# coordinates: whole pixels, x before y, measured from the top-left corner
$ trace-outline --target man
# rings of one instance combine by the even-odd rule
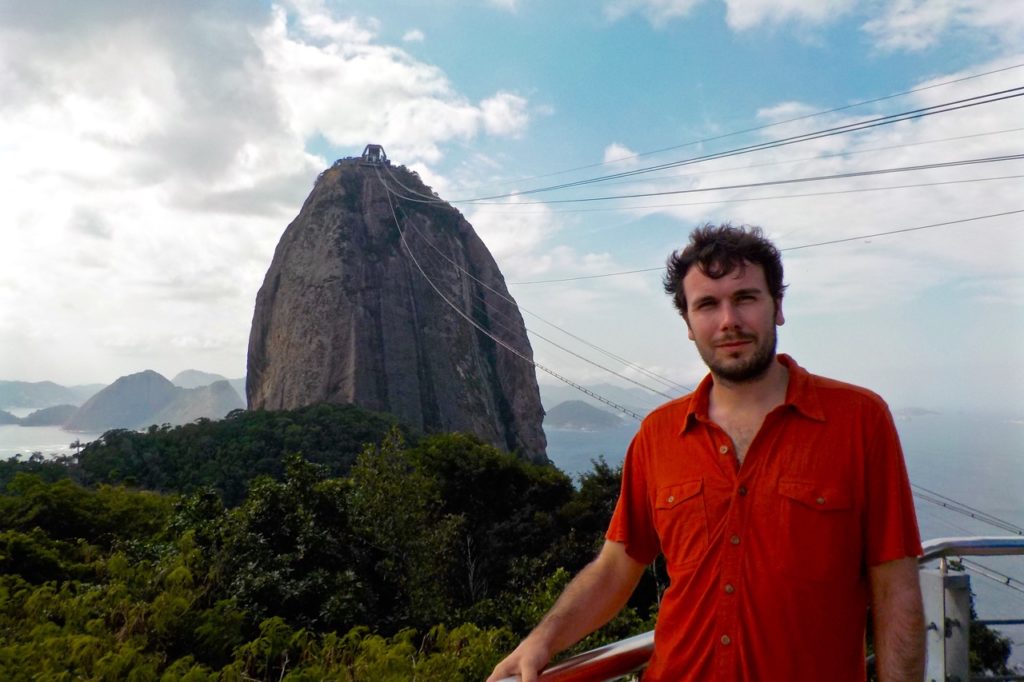
[[[655,648],[644,682],[754,680],[864,682],[866,613],[871,605],[879,676],[883,682],[923,680],[925,632],[916,558],[921,548],[905,466],[891,416],[882,399],[867,390],[809,374],[786,355],[776,356],[776,326],[784,324],[782,269],[780,254],[759,230],[707,225],[694,231],[686,248],[670,256],[665,283],[709,372],[694,393],[661,406],[645,418],[625,459],[621,493],[600,554],[575,578],[540,624],[491,674],[491,681],[514,675],[531,682],[551,658],[609,620],[624,606],[646,566],[663,553],[671,582],[662,600],[655,630]]]

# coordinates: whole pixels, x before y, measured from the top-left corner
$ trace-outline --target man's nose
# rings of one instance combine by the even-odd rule
[[[729,329],[741,326],[740,319],[738,313],[738,309],[731,303],[725,302],[721,308],[721,327],[724,329]]]

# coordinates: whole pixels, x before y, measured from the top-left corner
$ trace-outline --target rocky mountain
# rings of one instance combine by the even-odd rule
[[[558,429],[588,431],[599,431],[617,428],[622,425],[622,419],[616,415],[580,400],[573,400],[560,403],[547,412],[544,423],[545,427]]]
[[[70,430],[89,431],[102,431],[115,428],[134,428],[144,425],[148,418],[163,409],[173,401],[179,389],[156,371],[148,370],[121,377],[88,400],[64,425]]]
[[[232,410],[244,408],[242,400],[226,381],[219,381],[209,386],[193,389],[179,388],[155,371],[148,370],[122,377],[95,395],[71,415],[64,425],[69,430],[98,432],[116,428],[138,428],[154,424],[183,424],[200,417],[219,419]]]
[[[350,403],[390,414],[421,431],[465,431],[487,442],[535,461],[546,461],[542,409],[535,375],[531,349],[520,314],[490,253],[461,213],[439,199],[412,171],[387,164],[367,165],[356,159],[343,159],[321,174],[296,219],[285,229],[256,300],[248,354],[247,396],[250,409],[290,409],[317,402]]]

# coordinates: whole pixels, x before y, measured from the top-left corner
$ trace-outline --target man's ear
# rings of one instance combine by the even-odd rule
[[[687,335],[690,341],[695,340],[694,334],[691,326],[688,320],[688,316],[682,313],[682,318],[683,318],[687,328]]]
[[[782,300],[782,298],[775,299],[775,322],[776,326],[782,326],[785,322],[785,318],[783,313],[782,304]]]

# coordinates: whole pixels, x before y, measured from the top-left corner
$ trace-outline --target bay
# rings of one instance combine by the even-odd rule
[[[40,452],[45,457],[50,458],[75,452],[70,444],[76,440],[84,444],[100,437],[101,433],[71,432],[56,426],[39,426],[1,425],[0,430],[0,459],[5,459],[18,454],[22,454],[22,459],[26,459],[34,452]]]

